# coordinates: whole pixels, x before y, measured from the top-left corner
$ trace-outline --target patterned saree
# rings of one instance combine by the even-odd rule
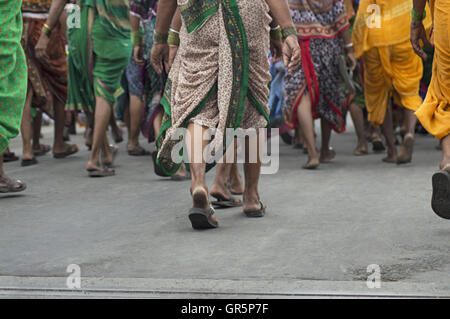
[[[162,102],[164,113],[162,128],[157,140],[158,154],[157,163],[167,175],[173,175],[179,168],[182,163],[175,163],[172,158],[172,152],[177,144],[183,141],[182,137],[172,136],[178,128],[185,128],[191,123],[216,130],[212,143],[219,149],[226,149],[225,132],[226,128],[262,128],[268,125],[269,117],[268,102],[270,77],[268,56],[270,23],[269,8],[265,0],[179,0],[178,4],[183,20],[183,25],[180,31],[180,48],[170,72]]]

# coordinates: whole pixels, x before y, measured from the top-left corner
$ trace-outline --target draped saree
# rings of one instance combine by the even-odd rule
[[[189,1],[179,0],[178,5],[183,18],[183,23],[180,33],[180,45],[177,56],[170,72],[162,102],[164,113],[161,131],[157,139],[158,154],[157,163],[167,175],[173,175],[181,164],[173,161],[172,150],[183,139],[172,136],[178,128],[186,128],[190,122],[209,128],[217,129],[213,143],[218,145],[223,143],[226,128],[262,128],[268,125],[269,118],[268,102],[270,77],[268,55],[270,41],[269,36],[271,18],[268,5],[264,0],[217,0]]]
[[[25,55],[20,42],[22,31],[21,0],[0,0],[0,156],[5,151],[11,139],[17,136],[19,132],[23,109],[25,101],[27,86],[27,69]]]

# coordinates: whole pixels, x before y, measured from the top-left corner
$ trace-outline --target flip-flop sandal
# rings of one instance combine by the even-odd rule
[[[38,157],[41,156],[42,156],[48,153],[49,151],[50,153],[51,147],[47,145],[40,145],[40,150],[33,151],[34,156]]]
[[[3,156],[3,162],[5,163],[17,161],[19,160],[19,157],[15,155],[16,154],[12,152],[10,153],[4,153]]]
[[[432,180],[433,191],[432,200],[432,208],[435,213],[439,216],[445,219],[450,219],[450,173],[445,170],[440,170],[433,175]]]
[[[189,211],[189,218],[191,222],[193,228],[198,230],[207,229],[213,229],[218,227],[218,222],[212,220],[211,218],[215,213],[214,209],[211,206],[209,211],[199,208],[191,208]]]
[[[79,150],[77,146],[78,145],[73,144],[71,145],[70,145],[66,151],[62,153],[54,153],[53,156],[56,159],[63,159],[78,152]]]
[[[134,146],[133,147],[131,150],[129,148],[128,150],[128,154],[131,156],[146,156],[150,155],[150,152],[146,150],[142,147],[140,145]]]
[[[217,208],[226,208],[241,207],[242,205],[242,201],[238,199],[233,196],[230,197],[230,199],[227,199],[219,195],[211,195],[213,194],[210,195],[218,200],[216,201],[211,202],[211,204]]]
[[[266,206],[260,201],[261,208],[259,210],[253,211],[244,211],[244,213],[247,217],[252,218],[257,218],[264,217],[266,212]]]
[[[88,173],[89,177],[106,177],[113,176],[115,175],[115,171],[109,167],[107,166],[106,166],[102,169],[104,170],[97,170],[91,169],[93,170],[88,170]]]
[[[164,177],[169,177],[169,175],[165,174],[159,166],[158,164],[157,166],[157,151],[154,151],[152,154],[152,158],[154,167],[154,171],[157,176]]]
[[[38,160],[34,157],[31,159],[22,159],[21,164],[22,167],[26,167],[38,164]]]
[[[19,180],[14,180],[16,181],[10,180],[9,180],[6,186],[0,186],[0,193],[4,193],[2,194],[9,193],[15,193],[24,191],[27,187],[26,184]]]

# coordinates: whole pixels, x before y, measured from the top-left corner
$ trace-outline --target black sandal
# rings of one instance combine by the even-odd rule
[[[213,207],[212,208],[211,206],[209,211],[199,208],[191,208],[189,211],[189,218],[192,224],[193,228],[198,230],[209,229],[213,229],[218,227],[218,222],[214,221],[211,217],[215,214]]]
[[[450,173],[446,170],[440,170],[433,175],[432,180],[433,191],[432,200],[432,208],[435,213],[439,216],[445,219],[450,219]]]
[[[232,196],[228,199],[225,198],[220,195],[211,195],[213,194],[210,195],[218,200],[216,201],[211,202],[212,205],[216,206],[216,208],[226,208],[241,207],[242,205],[242,201],[239,199],[233,196]]]
[[[259,210],[253,211],[244,211],[245,215],[250,218],[257,218],[264,217],[266,212],[266,206],[260,201],[261,208]]]
[[[31,159],[22,159],[21,164],[22,167],[26,167],[38,164],[38,160],[34,157]]]
[[[78,152],[79,150],[77,145],[73,144],[72,143],[64,152],[60,153],[54,153],[53,156],[56,159],[63,159]]]

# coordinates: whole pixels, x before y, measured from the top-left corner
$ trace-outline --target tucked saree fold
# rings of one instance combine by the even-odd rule
[[[176,58],[170,72],[162,102],[164,113],[162,129],[156,143],[159,151],[157,162],[167,174],[172,175],[178,170],[180,163],[175,163],[172,158],[172,150],[183,139],[172,136],[178,128],[184,128],[192,122],[205,127],[217,129],[213,142],[215,146],[223,145],[226,128],[262,128],[268,125],[269,118],[268,101],[270,76],[268,59],[270,22],[268,5],[262,0],[221,0],[216,13],[213,14],[193,31],[189,32],[188,28],[191,22],[183,13],[183,7],[179,5],[183,18],[183,25],[180,31],[181,44]]]

